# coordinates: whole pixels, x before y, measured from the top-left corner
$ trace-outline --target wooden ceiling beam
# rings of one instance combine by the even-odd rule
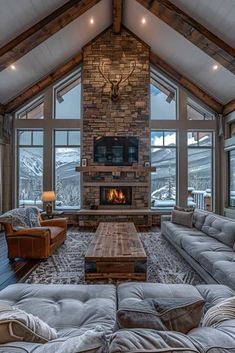
[[[6,69],[9,65],[14,63],[27,53],[57,32],[84,13],[99,2],[101,0],[70,0],[62,6],[27,30],[9,42],[0,49],[0,71]]]
[[[177,7],[168,0],[136,0],[143,6],[153,14],[166,23],[175,30],[203,51],[212,58],[234,74],[235,74],[235,49],[230,46],[207,29],[191,17]]]
[[[181,74],[176,70],[157,55],[155,53],[151,52],[150,52],[150,60],[151,64],[159,68],[167,74],[183,87],[186,89],[203,102],[209,107],[213,110],[218,113],[222,113],[223,109],[223,105],[218,102],[212,97],[187,78]]]
[[[24,91],[19,95],[15,98],[5,104],[5,112],[11,112],[13,111],[46,88],[57,81],[57,80],[61,78],[82,63],[82,55],[80,52],[79,54],[75,56],[67,62],[61,66],[57,68],[46,76],[41,79],[36,83],[34,84],[29,88]]]
[[[235,111],[235,99],[232,100],[228,103],[225,105],[224,104],[223,111],[223,115],[226,115],[234,111]]]
[[[120,34],[121,30],[122,22],[123,2],[123,0],[113,0],[113,5],[112,9],[113,15],[113,30],[114,34]]]
[[[0,115],[5,113],[5,106],[2,104],[0,104]]]

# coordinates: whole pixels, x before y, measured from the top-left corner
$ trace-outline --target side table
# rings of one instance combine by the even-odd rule
[[[44,211],[42,212],[40,213],[42,214],[40,214],[43,220],[57,218],[63,217],[64,215],[64,211],[54,211],[49,215]]]

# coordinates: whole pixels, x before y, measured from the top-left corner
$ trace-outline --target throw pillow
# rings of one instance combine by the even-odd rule
[[[0,344],[8,343],[9,342],[24,341],[38,343],[44,343],[57,338],[56,330],[52,328],[42,320],[35,316],[17,308],[11,306],[1,301],[0,306]]]
[[[117,312],[117,326],[120,328],[144,328],[168,331],[166,330],[177,331],[182,333],[186,333],[199,325],[203,312],[204,300],[196,298],[178,298],[162,299],[146,299],[126,308],[119,309]]]
[[[192,228],[193,212],[187,212],[175,210],[173,210],[171,216],[172,214],[172,220],[171,218],[172,223],[173,223],[185,226],[191,228]]]
[[[214,327],[214,328],[218,327],[221,322],[228,320],[235,319],[235,297],[231,297],[224,300],[210,308],[206,313],[204,317],[202,322],[202,326],[207,327]]]
[[[39,346],[32,352],[36,353],[69,353],[108,353],[108,344],[107,339],[105,333],[105,329],[101,326],[97,326],[93,329],[89,330],[85,332],[80,336],[68,337],[61,337],[55,340]]]
[[[9,211],[0,216],[0,223],[7,223],[11,224],[14,230],[18,230],[22,228],[40,227],[39,217],[40,211],[37,207],[29,207],[25,208],[17,208]]]

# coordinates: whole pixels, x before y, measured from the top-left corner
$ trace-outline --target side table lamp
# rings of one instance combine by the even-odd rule
[[[52,215],[52,202],[56,200],[56,196],[54,191],[44,191],[42,194],[41,198],[43,202],[47,203],[46,206],[46,212],[48,216]]]

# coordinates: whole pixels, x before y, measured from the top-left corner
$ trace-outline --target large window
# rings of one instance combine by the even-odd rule
[[[156,172],[151,174],[151,204],[152,208],[171,208],[175,205],[176,201],[176,162],[177,158],[176,147],[176,131],[151,131],[151,162],[152,166],[156,167]]]
[[[235,207],[235,150],[230,150],[232,151],[228,152],[228,157],[229,175],[229,184],[228,203],[230,207]]]
[[[151,71],[150,92],[150,98],[151,108],[150,106],[151,119],[156,120],[176,120],[176,96],[177,92],[175,87],[159,74],[153,70]]]
[[[79,119],[81,116],[81,80],[80,75],[81,75],[80,71],[67,78],[55,86],[54,93],[54,117],[57,119]]]
[[[17,130],[18,152],[18,205],[22,206],[37,205],[41,205],[41,196],[43,188],[43,132],[38,130]]]
[[[56,202],[56,209],[76,209],[80,208],[80,173],[75,171],[75,167],[80,164],[80,131],[76,130],[60,130],[55,132],[55,189],[57,197]]]
[[[188,134],[188,201],[188,205],[196,207],[201,209],[212,210],[213,170],[213,133],[204,131],[189,131]]]

